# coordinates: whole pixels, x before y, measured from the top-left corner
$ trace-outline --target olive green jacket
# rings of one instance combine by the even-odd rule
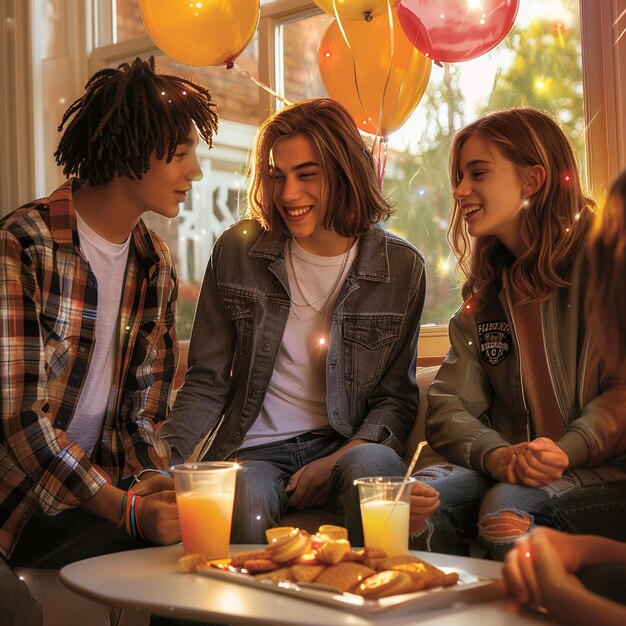
[[[426,435],[430,445],[450,462],[487,473],[484,463],[486,455],[495,449],[535,438],[533,421],[524,398],[514,319],[508,304],[511,300],[506,271],[498,295],[477,309],[468,301],[454,314],[449,326],[451,347],[428,392],[429,408],[426,419]],[[584,317],[587,266],[581,254],[568,276],[569,287],[556,289],[542,304],[542,324],[549,371],[566,432],[557,442],[569,457],[571,467],[600,464],[626,450],[626,387],[620,384],[617,372],[607,372],[601,357],[592,351],[594,330],[586,327]]]

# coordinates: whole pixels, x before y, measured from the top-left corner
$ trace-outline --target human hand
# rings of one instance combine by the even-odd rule
[[[546,437],[539,437],[528,443],[518,453],[515,468],[515,473],[519,481],[528,487],[540,487],[560,478],[569,465],[569,458],[557,443]]]
[[[155,472],[151,472],[142,476],[140,481],[133,484],[132,489],[133,493],[140,496],[145,496],[164,491],[170,491],[174,490],[174,479],[163,474]]]
[[[328,456],[316,460],[302,467],[291,476],[285,488],[285,491],[289,498],[289,505],[297,509],[302,509],[323,504],[327,501],[329,492],[332,472],[335,462],[334,456]]]
[[[142,497],[137,499],[136,514],[142,533],[147,540],[160,545],[170,545],[181,540],[180,526],[175,491],[163,491]]]
[[[414,532],[423,528],[426,522],[439,508],[440,504],[438,491],[432,487],[424,483],[418,481],[412,487],[410,499],[410,509],[409,532]]]
[[[513,484],[517,484],[519,480],[515,472],[517,456],[519,452],[527,443],[522,441],[522,443],[499,448],[493,450],[486,455],[484,463],[487,470],[492,477],[496,480]]]
[[[522,604],[537,608],[542,607],[555,616],[559,616],[563,597],[579,592],[585,588],[574,574],[580,566],[580,559],[573,548],[572,536],[540,526],[527,535],[521,537],[507,554],[504,561],[503,578],[508,592]]]

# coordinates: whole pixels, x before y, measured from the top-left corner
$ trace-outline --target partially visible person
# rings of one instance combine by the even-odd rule
[[[417,413],[418,395],[416,373],[417,342],[425,291],[424,261],[420,253],[410,244],[381,226],[391,210],[380,190],[371,154],[346,108],[331,99],[315,98],[281,109],[258,127],[249,168],[248,216],[219,236],[210,259],[199,298],[190,344],[189,369],[169,420],[160,431],[179,458],[187,458],[207,433],[211,433],[201,455],[204,460],[233,460],[239,462],[231,539],[232,543],[265,543],[265,529],[277,525],[289,508],[323,507],[339,514],[354,544],[362,546],[363,536],[355,478],[374,475],[404,475],[406,469],[401,459],[404,442]]]
[[[155,73],[154,62],[137,60],[97,72],[89,79],[83,95],[66,110],[59,129],[63,131],[55,156],[65,175],[71,178],[47,198],[36,200],[6,215],[0,222],[0,528],[0,555],[9,566],[55,569],[79,559],[152,544],[173,544],[181,539],[172,480],[165,476],[171,450],[155,430],[168,414],[168,402],[179,355],[174,323],[178,280],[167,245],[140,219],[147,211],[175,219],[194,181],[202,177],[195,151],[200,137],[210,144],[218,123],[209,90],[186,79]],[[127,488],[140,479],[143,495],[138,496]]]
[[[626,379],[626,195],[626,169],[613,182],[606,199],[593,224],[588,245],[588,256],[590,267],[590,288],[587,293],[588,324],[597,330],[597,341],[595,347],[599,356],[615,371],[619,373]]]
[[[508,592],[523,605],[542,610],[563,622],[575,626],[588,626],[595,623],[604,626],[623,626],[626,622],[626,543],[594,535],[574,535],[539,526],[526,536],[521,537],[506,555],[503,576]]]
[[[586,626],[591,623],[598,623],[604,626],[620,626],[626,623],[626,558],[626,544],[598,536],[570,535],[544,528],[538,528],[521,538],[505,558],[504,576],[509,592],[523,604],[544,608],[549,614],[576,626]],[[615,179],[604,204],[594,220],[587,248],[590,271],[587,298],[588,325],[597,330],[596,353],[626,379],[626,325],[626,291],[624,287],[626,280],[626,169]]]
[[[551,116],[530,108],[502,110],[480,118],[457,133],[452,145],[450,174],[454,198],[450,240],[466,278],[463,288],[464,303],[449,323],[451,349],[428,391],[429,409],[426,419],[426,435],[431,446],[446,458],[446,463],[424,469],[415,476],[439,490],[441,507],[432,518],[433,530],[429,545],[436,551],[468,555],[470,541],[479,538],[494,558],[501,558],[516,538],[538,524],[576,533],[593,533],[626,540],[626,390],[617,368],[592,352],[597,329],[585,322],[585,296],[590,288],[584,246],[593,216],[594,203],[583,194],[572,146]],[[423,536],[412,545],[423,549]]]

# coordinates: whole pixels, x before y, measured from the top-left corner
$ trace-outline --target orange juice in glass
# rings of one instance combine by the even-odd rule
[[[185,554],[200,553],[210,560],[228,557],[236,477],[237,464],[226,462],[201,462],[178,465],[173,468],[180,525],[184,550]]]
[[[365,546],[382,548],[389,558],[406,554],[408,549],[410,498],[412,485],[416,480],[411,476],[403,486],[403,477],[368,477],[354,481],[359,490],[360,505]]]

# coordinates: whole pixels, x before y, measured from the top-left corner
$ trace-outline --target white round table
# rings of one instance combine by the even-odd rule
[[[104,604],[139,610],[159,615],[242,626],[252,625],[291,626],[397,626],[418,623],[427,626],[475,625],[486,626],[518,626],[536,624],[556,624],[545,616],[526,610],[520,611],[511,600],[503,599],[454,604],[424,611],[402,608],[375,615],[355,615],[340,609],[225,580],[219,580],[196,574],[180,574],[177,570],[177,560],[182,554],[182,544],[151,548],[112,554],[83,560],[64,567],[60,573],[61,580],[74,591]],[[439,554],[415,553],[437,566],[460,568],[472,574],[499,579],[501,564],[490,561]],[[245,549],[254,549],[254,546],[232,546],[233,553]]]

